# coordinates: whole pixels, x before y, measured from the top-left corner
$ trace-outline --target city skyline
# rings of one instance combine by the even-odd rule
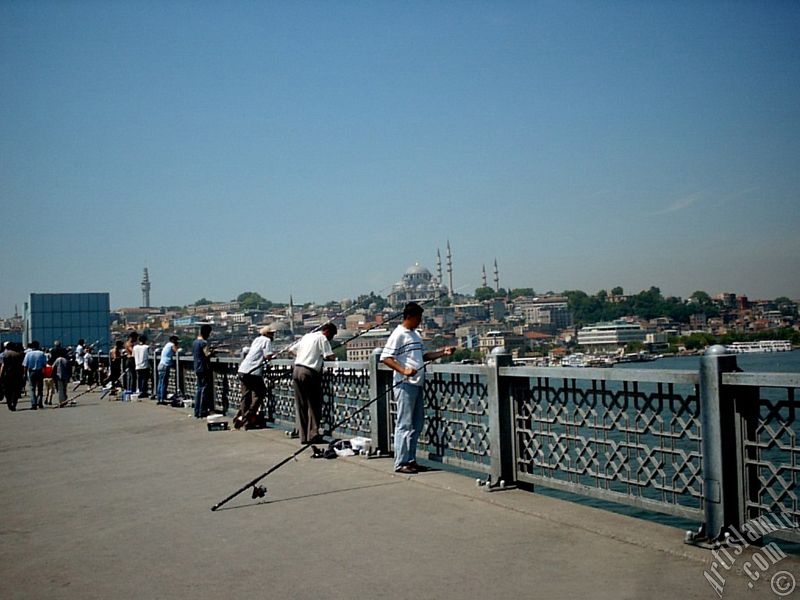
[[[800,5],[793,3],[520,3],[233,3],[223,10],[211,3],[6,3],[0,6],[0,73],[8,84],[0,88],[0,236],[10,257],[0,263],[0,315],[10,316],[32,293],[109,291],[113,307],[139,305],[143,267],[149,269],[153,306],[186,305],[202,297],[223,301],[252,290],[273,301],[325,302],[388,289],[416,261],[435,273],[437,251],[452,246],[454,288],[471,294],[481,283],[481,266],[498,262],[502,288],[531,287],[538,292],[580,289],[588,293],[619,286],[631,294],[657,285],[665,295],[687,297],[696,290],[799,299],[800,146]]]

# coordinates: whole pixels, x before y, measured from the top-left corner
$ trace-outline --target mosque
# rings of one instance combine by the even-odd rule
[[[394,306],[401,306],[409,301],[439,298],[446,296],[452,299],[453,295],[452,262],[452,255],[448,239],[446,251],[447,267],[450,287],[443,285],[441,253],[437,248],[436,277],[433,276],[429,270],[417,263],[407,269],[401,280],[394,284],[388,296],[389,303]]]
[[[448,288],[440,283],[427,268],[416,263],[407,269],[401,280],[394,284],[388,296],[389,303],[394,306],[401,306],[407,302],[423,300],[436,297],[448,296]]]

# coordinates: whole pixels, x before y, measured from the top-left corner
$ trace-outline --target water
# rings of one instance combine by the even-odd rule
[[[745,372],[779,372],[800,373],[800,350],[790,352],[776,352],[740,354],[736,355],[738,366]],[[674,357],[667,357],[652,362],[636,363],[622,363],[614,366],[614,368],[681,370],[688,370],[699,371],[700,361],[701,356]]]
[[[543,494],[627,515],[654,521],[684,530],[696,529],[698,524],[679,517],[665,515],[597,499],[578,496],[538,485],[536,491]],[[800,350],[790,352],[737,354],[737,365],[745,372],[800,373]],[[615,365],[614,369],[633,369],[678,370],[699,371],[701,355],[693,356],[663,358],[652,362],[634,363],[624,363]],[[791,544],[781,541],[780,546],[785,551],[800,555],[800,544]],[[773,390],[763,389],[762,396],[769,397]],[[773,393],[786,393],[777,390]],[[794,423],[796,428],[800,423]]]

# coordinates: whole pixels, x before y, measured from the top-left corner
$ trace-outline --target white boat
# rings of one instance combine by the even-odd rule
[[[782,352],[792,351],[792,347],[790,342],[785,340],[764,340],[753,342],[734,342],[726,346],[726,351],[737,354],[744,353]]]

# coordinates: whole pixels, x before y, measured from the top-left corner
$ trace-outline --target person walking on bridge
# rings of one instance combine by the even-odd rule
[[[60,408],[66,406],[68,402],[67,395],[67,388],[71,375],[71,365],[65,352],[59,352],[53,364],[53,378],[55,385],[58,401],[57,406]]]
[[[25,356],[23,360],[23,365],[31,390],[31,410],[35,410],[43,408],[43,370],[46,365],[46,356],[44,352],[40,350],[40,345],[38,341],[32,341],[30,345],[30,350]]]
[[[2,378],[7,405],[9,411],[16,411],[17,404],[20,397],[24,379],[23,354],[23,349],[21,344],[14,342],[8,342],[5,350],[3,354],[3,362],[0,366],[0,378]]]

